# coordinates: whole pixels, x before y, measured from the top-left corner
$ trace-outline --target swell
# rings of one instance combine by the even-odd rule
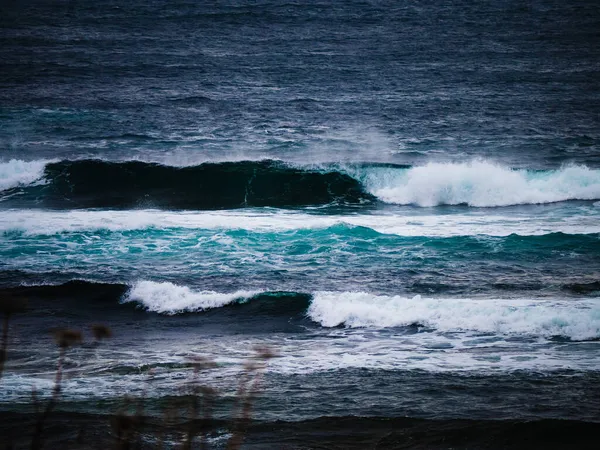
[[[254,424],[249,430],[247,442],[263,448],[282,446],[292,448],[334,448],[357,449],[369,448],[388,449],[443,449],[452,448],[475,449],[524,449],[537,448],[556,449],[568,447],[591,449],[595,440],[595,429],[597,423],[572,420],[503,420],[427,419],[407,417],[389,417],[323,416],[317,418],[294,422],[279,421]]]
[[[360,203],[374,200],[373,196],[367,193],[356,179],[337,171],[302,170],[272,160],[208,163],[187,167],[176,167],[138,161],[112,162],[101,160],[78,160],[47,163],[43,173],[44,185],[17,187],[5,191],[3,196],[19,193],[19,199],[33,201],[44,206],[55,208],[90,208],[105,207],[125,209],[143,207],[178,209],[219,209],[260,206],[285,207],[319,205],[333,203]]]
[[[464,163],[431,163],[421,166],[407,166],[388,163],[323,164],[318,167],[299,167],[272,160],[227,162],[208,162],[195,166],[177,167],[142,161],[68,160],[56,162],[10,160],[0,164],[0,201],[17,201],[54,208],[90,208],[94,207],[127,208],[147,207],[177,209],[204,210],[260,206],[287,207],[334,204],[362,204],[377,201],[393,204],[426,207],[445,205],[463,205],[475,207],[492,207],[527,204],[541,204],[577,200],[600,200],[600,171],[580,165],[565,166],[555,170],[515,170],[483,159]]]
[[[0,296],[5,297],[20,298],[27,299],[35,305],[39,304],[39,301],[46,303],[50,302],[59,307],[66,306],[72,302],[75,302],[75,306],[83,309],[94,304],[100,304],[104,306],[113,304],[127,292],[129,288],[126,284],[93,282],[84,280],[71,280],[64,283],[58,284],[38,284],[7,287],[0,289]]]

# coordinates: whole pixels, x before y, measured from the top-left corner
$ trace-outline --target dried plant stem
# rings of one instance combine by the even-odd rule
[[[8,337],[10,313],[5,313],[3,321],[2,342],[0,346],[0,380],[2,377],[5,363],[7,356]]]
[[[4,367],[7,357],[9,323],[11,315],[25,312],[27,308],[27,302],[24,298],[9,297],[0,297],[0,312],[4,312],[2,336],[2,341],[0,345],[0,380],[4,371]]]
[[[214,389],[207,387],[202,387],[194,386],[192,393],[192,397],[190,405],[190,414],[188,423],[188,427],[184,441],[182,445],[182,450],[191,450],[194,439],[198,431],[199,426],[197,422],[200,415],[200,411],[202,411],[203,430],[200,433],[200,446],[202,450],[206,449],[208,444],[207,439],[207,434],[204,428],[208,425],[212,415],[212,402],[214,394]],[[199,392],[202,395],[199,397]]]
[[[130,398],[125,398],[126,402],[125,407],[122,411],[117,413],[113,420],[113,426],[116,432],[116,441],[115,448],[123,450],[127,450],[131,448],[141,448],[142,444],[142,439],[141,430],[145,423],[145,418],[144,414],[145,404],[149,384],[154,380],[151,375],[140,396],[135,403],[135,412],[131,415],[126,414],[126,408],[130,403]],[[160,442],[164,443],[162,437]]]
[[[51,399],[48,402],[42,414],[38,418],[36,423],[35,430],[32,440],[31,447],[32,450],[38,450],[42,448],[43,442],[43,430],[46,420],[50,415],[57,403],[60,395],[63,373],[64,361],[66,354],[66,347],[61,345],[59,356],[54,386]]]
[[[205,424],[209,425],[208,424],[212,416],[212,409],[214,397],[214,390],[208,390],[204,392],[203,399],[203,417]],[[201,434],[201,450],[206,450],[208,447],[207,432],[204,430]]]
[[[265,367],[265,361],[274,355],[267,349],[257,349],[259,362],[249,362],[246,366],[241,378],[237,394],[237,403],[238,413],[233,426],[233,433],[227,444],[227,450],[238,450],[241,446],[245,432],[251,420],[252,406],[257,393],[258,393],[262,372]]]
[[[189,418],[187,434],[182,446],[182,450],[191,450],[194,437],[195,437],[196,428],[197,424],[195,423],[198,416],[198,412],[199,408],[197,395],[198,393],[196,388],[194,388],[190,404],[190,416]]]

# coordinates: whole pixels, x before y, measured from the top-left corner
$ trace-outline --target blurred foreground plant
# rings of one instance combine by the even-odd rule
[[[251,412],[253,402],[259,390],[260,382],[265,368],[268,361],[276,355],[270,347],[264,346],[259,346],[255,347],[255,355],[245,364],[240,381],[236,397],[237,405],[237,414],[234,414],[234,419],[232,435],[228,442],[227,450],[238,450],[241,446],[247,428],[251,420]]]
[[[184,397],[167,400],[162,426],[158,424],[162,434],[157,435],[155,430],[150,432],[151,439],[155,441],[158,448],[164,448],[166,430],[176,433],[170,445],[186,450],[192,450],[198,442],[202,450],[208,450],[208,434],[214,426],[212,419],[212,411],[218,396],[217,391],[202,380],[201,373],[219,367],[212,359],[201,356],[194,356],[189,359],[188,367],[194,369],[191,376],[184,386]],[[268,361],[276,355],[270,347],[254,347],[254,353],[246,362],[240,375],[232,415],[231,436],[227,443],[228,450],[238,450],[241,446],[247,429],[251,421],[252,407],[260,388],[260,382]],[[36,417],[30,449],[39,450],[44,447],[44,430],[60,399],[62,388],[67,352],[84,341],[82,331],[67,329],[56,329],[52,335],[59,349],[57,365],[51,397],[44,406],[39,402],[35,389],[32,394]],[[144,413],[147,390],[154,378],[154,371],[151,369],[147,385],[137,402],[127,397],[122,408],[111,417],[115,448],[123,450],[146,447],[150,442],[143,443],[142,429],[148,430],[149,424]],[[4,368],[8,337],[8,325],[11,316],[15,313],[25,311],[26,303],[23,299],[9,298],[1,298],[0,303],[0,312],[4,312],[4,320],[0,350],[0,377]],[[94,345],[99,345],[102,340],[112,337],[112,331],[107,325],[95,324],[90,327]],[[79,432],[75,448],[83,444],[84,429],[83,425]]]
[[[182,447],[185,450],[191,450],[195,436],[198,431],[198,425],[197,420],[199,416],[199,412],[202,411],[203,429],[210,420],[212,411],[212,407],[216,394],[216,390],[211,387],[200,384],[199,376],[200,372],[216,368],[217,364],[211,359],[199,356],[195,356],[190,359],[194,371],[192,379],[189,384],[189,393],[191,397],[189,416],[188,429]],[[200,441],[201,449],[207,449],[206,433],[202,432]]]
[[[43,444],[43,429],[46,421],[55,407],[58,401],[60,395],[66,352],[69,348],[82,342],[82,334],[80,331],[67,329],[59,329],[54,332],[54,338],[59,348],[59,356],[58,363],[52,395],[46,406],[40,415],[37,402],[35,400],[36,410],[38,417],[31,445],[32,450],[41,449]]]
[[[10,319],[13,314],[24,312],[27,308],[27,300],[19,297],[6,296],[0,298],[0,310],[3,314],[3,319],[2,340],[0,344],[0,380],[2,377],[7,356],[8,338],[9,325]]]

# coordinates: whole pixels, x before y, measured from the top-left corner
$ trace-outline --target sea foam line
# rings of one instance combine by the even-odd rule
[[[415,214],[397,213],[338,215],[324,215],[272,209],[252,210],[180,212],[153,210],[91,210],[57,211],[17,209],[6,209],[0,216],[0,233],[17,232],[30,236],[77,232],[88,232],[107,231],[114,232],[157,229],[164,230],[174,229],[207,230],[246,230],[254,232],[282,232],[306,229],[320,230],[340,225],[365,227],[380,233],[402,236],[419,236],[444,237],[478,235],[501,236],[516,234],[524,236],[554,233],[579,234],[600,233],[600,209],[588,207],[588,213],[574,215],[567,213],[541,212],[537,214],[520,215],[516,213],[503,215],[448,214]]]

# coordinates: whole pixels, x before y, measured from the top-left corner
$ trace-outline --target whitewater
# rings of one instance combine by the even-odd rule
[[[419,295],[413,297],[391,296],[379,296],[364,292],[314,292],[306,313],[309,318],[325,327],[336,327],[342,325],[353,328],[369,327],[382,328],[416,326],[433,329],[439,332],[476,332],[484,334],[539,336],[548,338],[561,336],[577,340],[590,340],[600,338],[600,298],[575,301],[520,299],[497,299],[423,298]],[[212,291],[195,291],[186,286],[179,286],[172,283],[159,283],[148,281],[139,281],[133,285],[123,298],[122,302],[136,302],[149,311],[171,315],[188,312],[200,312],[233,304],[241,304],[253,301],[259,292],[239,291],[226,294]]]

